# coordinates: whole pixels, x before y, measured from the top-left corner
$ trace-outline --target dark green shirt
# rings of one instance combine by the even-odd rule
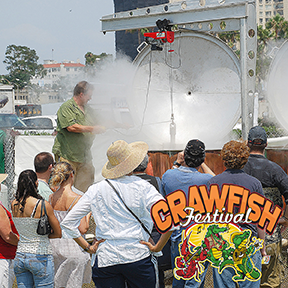
[[[57,134],[52,151],[56,154],[68,160],[81,163],[91,162],[92,158],[91,151],[90,151],[95,135],[91,133],[80,133],[68,132],[67,127],[77,124],[87,126],[92,126],[96,125],[96,120],[95,111],[88,105],[86,105],[83,112],[76,103],[72,96],[72,98],[62,104],[57,113]]]

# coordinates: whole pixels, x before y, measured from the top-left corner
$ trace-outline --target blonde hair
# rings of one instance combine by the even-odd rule
[[[69,163],[63,162],[58,162],[60,163],[56,163],[53,169],[49,183],[50,188],[53,190],[55,190],[51,188],[59,187],[63,182],[67,181],[71,173],[74,173],[74,171],[72,167]]]

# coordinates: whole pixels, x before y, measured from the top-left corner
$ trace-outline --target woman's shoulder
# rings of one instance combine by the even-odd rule
[[[38,199],[34,197],[28,197],[25,202],[25,204],[23,212],[20,213],[20,208],[23,206],[16,199],[12,201],[11,205],[12,207],[12,212],[14,217],[30,217],[32,212],[33,212],[38,201],[39,203],[41,199]],[[42,205],[38,205],[37,210],[41,208],[39,207]]]

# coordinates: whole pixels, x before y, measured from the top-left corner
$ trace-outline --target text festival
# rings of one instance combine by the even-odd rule
[[[163,233],[171,229],[172,225],[177,226],[188,226],[191,222],[200,224],[221,223],[257,224],[263,230],[265,226],[267,233],[272,234],[282,213],[282,209],[276,205],[272,210],[273,202],[258,193],[252,192],[240,186],[224,184],[220,193],[219,185],[210,185],[210,192],[205,185],[199,186],[193,186],[189,187],[188,196],[187,200],[184,191],[177,190],[166,196],[166,200],[161,200],[154,204],[151,210],[151,216],[159,232]]]

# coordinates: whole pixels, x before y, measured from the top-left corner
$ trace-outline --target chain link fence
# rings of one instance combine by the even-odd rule
[[[8,175],[4,183],[7,187],[8,194],[7,197],[8,203],[12,201],[14,197],[15,191],[13,184],[15,179],[15,137],[12,130],[6,130],[5,132],[6,136],[3,144],[5,156],[5,173],[8,174]],[[8,206],[10,209],[9,205]]]
[[[281,126],[276,120],[269,120],[269,122],[267,122],[267,119],[263,119],[265,120],[260,120],[258,121],[258,125],[264,128],[266,132],[268,138],[277,138],[285,136],[288,136],[288,132],[283,128]],[[231,133],[230,135],[231,139],[236,140],[238,140],[242,138],[242,132],[240,128],[234,128]]]
[[[286,136],[288,136],[288,132],[278,121],[276,116],[271,108],[266,96],[265,95],[257,102],[259,103],[258,118],[258,125],[264,128],[267,134],[268,139],[269,138],[276,138]],[[241,124],[241,119],[240,119],[233,129],[231,133],[231,139],[237,140],[241,138],[242,137]]]

